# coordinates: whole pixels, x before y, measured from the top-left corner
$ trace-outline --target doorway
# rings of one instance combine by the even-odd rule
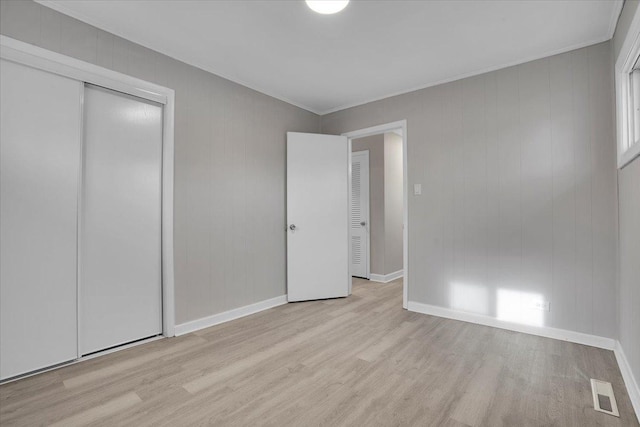
[[[350,208],[349,217],[350,231],[349,238],[350,276],[383,283],[387,283],[402,278],[403,286],[403,307],[407,309],[408,289],[408,218],[407,177],[407,152],[406,121],[400,121],[342,134],[348,138],[349,150],[349,192]]]
[[[379,134],[394,133],[400,137],[402,165],[401,190],[402,210],[400,215],[402,219],[398,226],[402,231],[402,270],[394,272],[403,278],[403,308],[407,309],[408,291],[408,252],[407,133],[406,120],[346,133],[342,135],[315,134],[292,132],[287,132],[287,208],[286,222],[287,244],[287,298],[289,302],[346,297],[352,293],[352,279],[353,273],[350,258],[352,239],[352,225],[368,226],[366,220],[352,222],[353,210],[351,206],[353,177],[352,152],[353,140]]]

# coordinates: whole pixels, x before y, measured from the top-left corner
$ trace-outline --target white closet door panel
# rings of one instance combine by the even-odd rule
[[[82,83],[52,74],[7,61],[1,59],[0,166],[0,377],[3,379],[77,358],[77,296],[76,292],[77,250],[77,206],[81,127],[81,105]]]
[[[88,85],[85,89],[84,157],[82,193],[80,255],[80,351],[86,354],[161,333],[161,172],[162,150],[162,106],[135,97]]]
[[[370,228],[369,217],[369,150],[352,152],[351,211],[351,246],[350,250],[351,266],[351,275],[369,279],[369,232]]]

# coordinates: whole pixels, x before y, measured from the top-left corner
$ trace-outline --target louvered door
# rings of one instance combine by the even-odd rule
[[[352,180],[351,184],[352,188],[351,201],[351,242],[350,251],[351,275],[369,279],[369,232],[370,228],[369,223],[369,150],[352,152]]]

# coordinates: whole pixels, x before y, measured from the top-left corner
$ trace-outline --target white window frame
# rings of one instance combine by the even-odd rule
[[[617,152],[618,168],[622,168],[640,154],[640,135],[635,134],[634,128],[639,127],[635,121],[640,119],[640,114],[636,120],[633,102],[634,101],[632,79],[631,74],[640,54],[640,7],[636,12],[625,39],[615,64],[617,127]]]

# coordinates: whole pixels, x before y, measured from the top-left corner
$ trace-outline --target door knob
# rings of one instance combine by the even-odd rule
[[[360,224],[360,225],[364,227],[365,225],[366,227],[366,222],[365,221],[361,221]]]
[[[296,230],[296,226],[295,224],[291,224],[289,227],[289,228],[291,231],[295,231]]]

